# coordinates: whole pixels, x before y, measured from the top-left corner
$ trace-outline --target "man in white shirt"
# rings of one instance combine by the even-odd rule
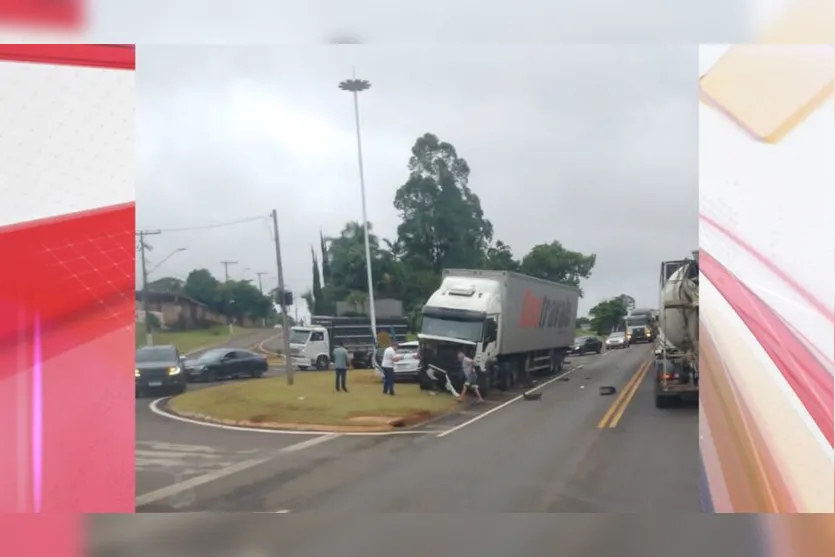
[[[391,345],[384,350],[382,358],[381,366],[383,370],[383,395],[394,395],[394,360],[398,344],[396,340],[392,340]]]
[[[465,376],[465,382],[462,391],[459,396],[459,401],[463,401],[468,391],[471,390],[476,394],[478,402],[484,402],[478,385],[478,377],[473,360],[464,353],[463,349],[459,349],[458,354],[458,359],[461,364],[463,372]]]

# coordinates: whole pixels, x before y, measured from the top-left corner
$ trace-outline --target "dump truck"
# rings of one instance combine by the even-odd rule
[[[580,294],[577,288],[507,271],[448,269],[443,272],[441,285],[430,297],[422,309],[422,322],[419,335],[420,353],[419,380],[423,389],[442,389],[457,395],[465,381],[457,356],[460,349],[473,358],[482,395],[494,388],[506,391],[519,382],[530,383],[534,374],[554,374],[560,371],[575,339],[578,301]]]
[[[291,363],[303,371],[312,368],[320,370],[328,369],[331,363],[334,348],[341,343],[352,355],[351,365],[355,368],[375,368],[375,356],[378,360],[381,353],[375,351],[380,342],[380,337],[387,336],[392,340],[404,341],[408,333],[408,319],[404,317],[391,317],[376,319],[377,338],[372,335],[370,318],[361,316],[357,317],[312,316],[310,326],[292,326],[290,336]]]
[[[667,408],[677,400],[698,399],[699,385],[699,277],[698,252],[694,252],[692,258],[662,262],[660,278],[660,301],[658,321],[659,332],[655,354],[655,364],[654,399],[656,408]]]

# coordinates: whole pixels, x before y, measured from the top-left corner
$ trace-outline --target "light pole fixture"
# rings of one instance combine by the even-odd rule
[[[352,92],[353,97],[355,121],[361,198],[365,245],[366,267],[368,290],[369,313],[372,335],[375,347],[377,343],[377,333],[372,270],[367,212],[362,149],[358,100],[358,93],[370,89],[371,83],[367,80],[357,79],[354,73],[353,78],[339,82],[339,88],[344,91]]]

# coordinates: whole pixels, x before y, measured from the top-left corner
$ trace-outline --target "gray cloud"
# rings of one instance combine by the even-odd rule
[[[146,0],[139,2],[124,0],[93,0],[91,35],[100,42],[174,42],[181,43],[219,41],[310,43],[348,37],[374,43],[448,44],[453,43],[630,43],[737,43],[750,41],[756,5],[745,0],[714,0],[669,2],[661,0],[620,1],[616,0],[596,0],[581,2],[530,0],[431,0],[407,3],[384,0],[239,0],[233,3],[223,0]]]
[[[600,300],[626,291],[642,305],[657,305],[659,261],[684,256],[697,247],[697,47],[627,46],[504,47],[246,46],[141,46],[138,61],[138,148],[137,223],[144,227],[178,228],[268,214],[273,207],[279,212],[287,284],[300,291],[310,287],[310,243],[317,243],[320,226],[326,234],[337,234],[345,221],[361,219],[351,96],[337,89],[337,82],[351,75],[351,67],[374,84],[360,99],[370,219],[379,235],[393,237],[399,220],[392,206],[394,192],[407,178],[406,165],[413,142],[421,133],[432,132],[453,144],[472,166],[471,183],[497,233],[520,257],[535,244],[559,239],[568,248],[598,254],[598,265],[586,284],[582,312]],[[274,254],[266,220],[205,231],[167,233],[154,238],[156,260],[175,248],[188,247],[158,270],[158,274],[184,275],[193,267],[204,266],[221,275],[220,260],[239,260],[235,276],[275,270]]]

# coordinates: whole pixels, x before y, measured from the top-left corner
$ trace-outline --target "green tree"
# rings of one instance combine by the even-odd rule
[[[148,290],[156,292],[162,292],[179,293],[183,291],[184,281],[175,277],[161,277],[161,278],[148,282]]]
[[[590,326],[590,319],[587,317],[578,317],[576,321],[576,327],[579,329],[584,329]]]
[[[182,290],[184,294],[207,305],[217,311],[223,311],[223,294],[221,288],[221,283],[212,275],[210,271],[204,268],[191,271],[187,277]]]
[[[234,281],[230,281],[221,285],[221,289],[226,293],[229,306],[229,313],[239,319],[243,318],[247,316],[259,319],[265,319],[271,316],[273,309],[273,304],[269,297],[263,295],[253,283],[249,280],[242,280]]]
[[[599,303],[589,310],[590,322],[590,326],[597,334],[604,335],[616,330],[621,327],[623,323],[623,319],[626,315],[627,311],[620,298],[613,298]]]
[[[547,244],[541,244],[534,246],[522,260],[520,268],[522,273],[535,277],[572,286],[579,287],[581,279],[589,278],[596,262],[595,254],[588,255],[565,249],[559,241],[553,241]]]
[[[485,256],[485,268],[491,270],[519,271],[520,266],[519,262],[514,259],[513,254],[509,246],[498,239],[496,242],[487,249]]]
[[[327,244],[321,230],[320,231],[320,240],[322,283],[323,286],[327,285],[331,282],[330,261],[329,252]]]
[[[394,203],[402,221],[398,228],[398,241],[407,259],[427,261],[437,274],[446,267],[474,268],[480,266],[493,233],[492,224],[484,216],[478,196],[469,187],[470,169],[465,159],[461,158],[452,145],[441,141],[435,135],[428,133],[416,139],[408,165],[409,176],[405,184],[397,190]]]
[[[628,312],[634,310],[636,306],[636,303],[634,298],[626,294],[622,294],[616,297],[617,298]]]
[[[311,246],[312,263],[313,285],[312,293],[313,301],[313,306],[311,310],[315,315],[323,315],[326,311],[325,304],[325,300],[322,287],[319,268],[315,252]]]

